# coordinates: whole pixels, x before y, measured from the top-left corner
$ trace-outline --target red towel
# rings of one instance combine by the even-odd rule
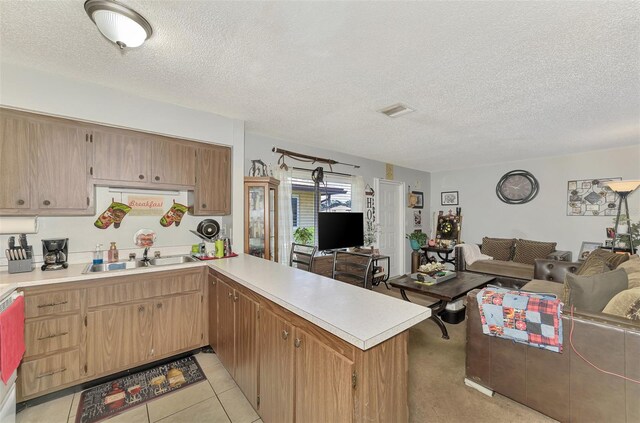
[[[24,334],[24,296],[19,296],[5,311],[0,314],[0,371],[2,381],[6,384],[10,377],[17,368],[25,351]]]

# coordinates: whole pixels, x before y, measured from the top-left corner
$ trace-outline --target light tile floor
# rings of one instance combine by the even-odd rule
[[[195,355],[208,380],[166,395],[106,420],[111,423],[200,422],[223,423],[263,423],[231,377],[221,364],[215,354],[200,353]],[[74,423],[81,393],[79,392],[29,408],[18,413],[16,423]]]

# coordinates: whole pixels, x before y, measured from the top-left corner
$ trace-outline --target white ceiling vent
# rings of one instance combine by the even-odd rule
[[[382,109],[379,112],[391,118],[395,118],[415,111],[416,110],[406,105],[401,103],[396,104],[392,105]]]

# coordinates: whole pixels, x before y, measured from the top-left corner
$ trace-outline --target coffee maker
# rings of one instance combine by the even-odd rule
[[[41,268],[44,271],[66,269],[68,266],[67,260],[68,250],[68,238],[63,238],[61,239],[48,239],[42,240],[43,248],[43,259],[44,263]]]

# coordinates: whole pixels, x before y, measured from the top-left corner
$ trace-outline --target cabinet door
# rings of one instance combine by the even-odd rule
[[[124,133],[117,130],[110,131],[97,129],[92,132],[93,144],[93,178],[103,180],[142,182],[149,182],[151,153],[149,140],[138,134],[131,132]]]
[[[216,277],[210,275],[208,278],[209,285],[208,286],[208,335],[209,343],[217,354],[218,349],[217,347],[218,327],[218,307],[217,294],[218,282]]]
[[[252,300],[236,290],[234,300],[236,303],[236,329],[235,333],[236,345],[235,378],[236,382],[254,408],[257,409],[258,382],[258,303]]]
[[[260,343],[259,354],[259,363],[260,375],[259,379],[260,405],[260,415],[265,422],[279,422],[286,423],[293,422],[294,404],[293,394],[294,384],[294,337],[291,325],[287,322],[263,307],[260,311],[259,338]]]
[[[196,148],[192,145],[176,141],[158,138],[150,140],[152,145],[152,182],[160,184],[195,186],[195,167]]]
[[[87,163],[89,143],[86,138],[87,132],[68,124],[45,121],[34,121],[30,126],[30,135],[32,154],[31,168],[35,176],[32,187],[35,194],[33,207],[42,210],[58,209],[81,210],[89,208],[89,193],[88,168]]]
[[[296,327],[295,352],[295,420],[302,422],[348,422],[353,420],[353,399],[352,376],[354,369],[354,363],[313,336]]]
[[[226,147],[205,147],[197,149],[196,168],[196,183],[193,207],[194,215],[227,215],[231,213],[231,167],[230,163],[231,157],[231,149]]]
[[[13,116],[4,111],[0,115],[0,169],[2,169],[2,176],[0,180],[0,209],[30,209],[30,173],[29,124],[26,119]]]
[[[235,355],[234,329],[235,323],[235,311],[234,293],[233,289],[225,283],[219,280],[218,283],[218,347],[217,354],[224,367],[227,369],[232,376],[234,375]]]
[[[87,312],[87,353],[88,375],[96,375],[129,367],[147,360],[151,356],[152,344],[152,338],[153,314],[152,309],[153,303],[146,303],[112,307],[95,311]]]
[[[196,348],[202,344],[203,337],[202,324],[202,297],[201,292],[164,298],[154,300],[153,327],[153,355],[157,357],[188,349]]]

